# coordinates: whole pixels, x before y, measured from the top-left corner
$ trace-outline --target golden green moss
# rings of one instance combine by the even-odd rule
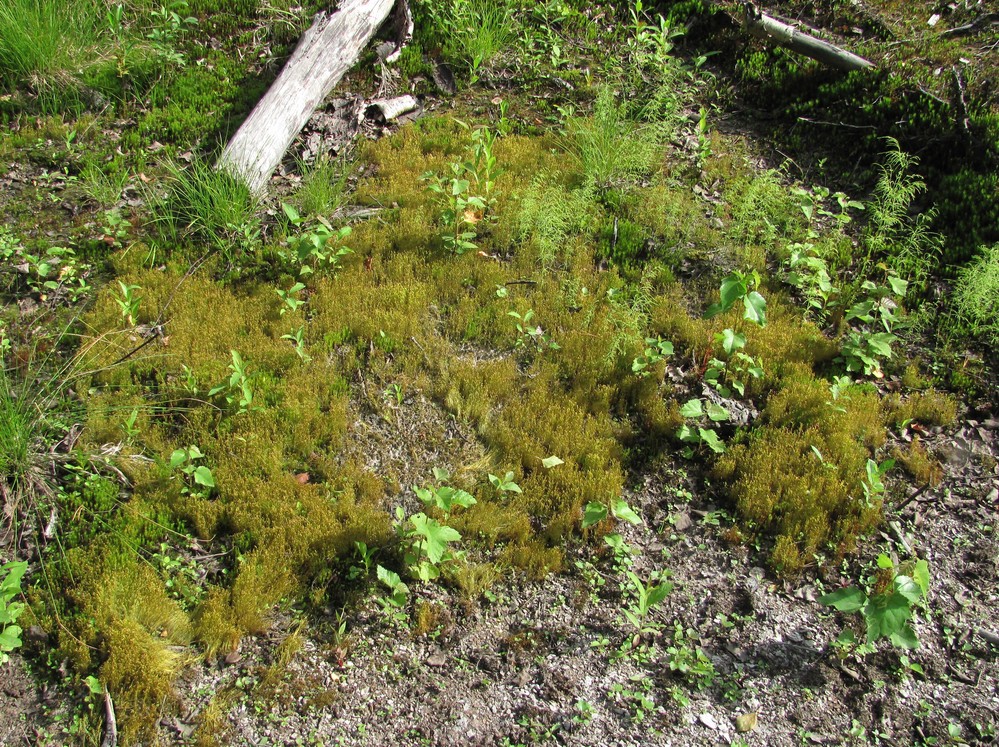
[[[737,444],[714,465],[713,476],[723,482],[748,530],[770,532],[778,538],[772,554],[773,565],[786,574],[795,575],[810,556],[829,545],[839,552],[850,549],[860,535],[872,529],[880,519],[880,498],[866,499],[861,485],[867,460],[886,440],[876,394],[857,386],[846,388],[834,401],[828,383],[811,375],[803,365],[795,373],[788,376],[768,401],[763,413],[765,425],[753,433],[745,443]]]
[[[904,397],[900,394],[891,394],[883,403],[887,421],[898,427],[907,422],[916,422],[922,425],[935,426],[949,426],[957,419],[958,400],[952,395],[932,389],[913,392]]]
[[[184,664],[182,656],[170,649],[167,641],[156,638],[136,620],[122,619],[112,622],[106,630],[106,648],[109,656],[100,669],[100,680],[112,695],[115,701],[120,739],[125,744],[134,744],[154,737],[157,721],[176,707],[177,699],[172,687],[173,680]]]

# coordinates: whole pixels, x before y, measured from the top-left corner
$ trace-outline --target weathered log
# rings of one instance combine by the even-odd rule
[[[746,26],[750,32],[759,37],[772,40],[795,51],[832,67],[847,71],[860,70],[874,67],[873,63],[866,59],[814,37],[764,14],[751,2],[745,2]]]
[[[219,168],[228,170],[241,177],[256,195],[263,192],[271,175],[280,162],[291,143],[315,110],[354,63],[362,50],[392,9],[395,0],[343,0],[338,10],[332,14],[318,13],[312,25],[305,33],[281,73],[241,126],[225,148],[218,162]]]
[[[405,114],[416,110],[419,106],[419,101],[409,94],[389,99],[375,99],[366,106],[365,115],[382,123],[390,122]]]

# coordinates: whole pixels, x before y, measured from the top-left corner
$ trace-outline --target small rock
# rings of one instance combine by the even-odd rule
[[[242,654],[238,651],[233,651],[226,655],[224,660],[227,665],[233,665],[239,663],[242,659]]]
[[[447,662],[446,657],[440,653],[434,653],[426,659],[426,663],[428,666],[440,668],[446,666]]]
[[[698,716],[700,723],[706,727],[714,730],[718,730],[718,725],[716,721],[713,716],[709,713],[703,713]]]
[[[677,531],[685,531],[693,525],[689,515],[685,512],[680,512],[675,514],[673,523],[674,527]]]

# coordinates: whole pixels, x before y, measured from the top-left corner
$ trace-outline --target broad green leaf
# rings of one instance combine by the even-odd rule
[[[659,584],[649,589],[647,607],[651,608],[663,601],[669,594],[672,590],[672,584],[666,583]]]
[[[720,335],[723,349],[728,355],[732,355],[732,353],[744,347],[746,343],[746,337],[742,333],[738,333],[730,328],[726,328]]]
[[[0,634],[0,650],[7,651],[12,651],[20,647],[22,643],[20,636],[22,630],[19,626],[11,625],[5,628]]]
[[[92,694],[97,695],[102,695],[104,692],[104,688],[97,677],[91,675],[85,678],[85,683]]]
[[[726,408],[713,402],[709,402],[707,406],[707,414],[710,420],[717,422],[722,422],[726,421],[730,418],[730,414]]]
[[[878,568],[886,570],[892,569],[894,568],[894,564],[890,557],[886,554],[880,553],[876,561]],[[875,475],[877,470],[877,466],[876,463],[869,459],[868,461],[867,470],[868,476],[870,479],[871,471],[871,466],[873,463]]]
[[[182,449],[177,449],[171,454],[170,461],[170,465],[171,469],[175,469],[186,461],[188,457],[186,451]]]
[[[376,569],[377,579],[390,589],[395,590],[401,586],[404,587],[400,577],[397,573],[387,569],[380,565],[378,565]]]
[[[701,440],[714,452],[720,454],[726,452],[726,447],[724,443],[719,437],[715,431],[710,429],[698,428],[698,432]]]
[[[291,205],[286,203],[282,203],[282,207],[283,211],[293,225],[298,225],[301,221],[301,217],[298,211]]]
[[[887,638],[900,632],[911,615],[910,602],[906,597],[899,593],[888,595],[878,595],[870,599],[863,612],[867,625],[868,642],[873,642],[881,638]]]
[[[693,419],[701,417],[703,414],[703,408],[702,401],[696,398],[688,401],[680,408],[680,413],[684,418]]]
[[[677,432],[677,436],[682,442],[691,443],[700,443],[700,437],[694,429],[687,425],[683,425]]]
[[[862,609],[868,603],[868,598],[865,592],[857,587],[847,587],[822,596],[818,600],[821,604],[833,607],[842,612],[853,612]]]
[[[764,297],[756,291],[752,291],[743,298],[745,310],[743,318],[756,324],[762,327],[766,325],[766,301]]]
[[[564,464],[564,461],[557,456],[552,455],[546,458],[542,459],[542,464],[546,469],[550,469],[560,465]]]
[[[421,513],[413,515],[410,519],[416,533],[424,537],[424,549],[429,560],[435,564],[439,563],[443,557],[448,542],[460,540],[461,536],[459,532],[451,527],[443,525]]]
[[[197,484],[207,487],[215,487],[214,479],[211,471],[208,467],[200,466],[194,470],[194,479]]]
[[[463,194],[468,190],[470,183],[468,180],[460,179],[454,179],[452,182],[452,195],[457,196]]]
[[[888,281],[895,295],[902,297],[906,294],[908,285],[908,281],[907,281],[898,277],[889,276]]]
[[[898,575],[894,580],[895,591],[904,597],[908,601],[910,606],[917,603],[921,598],[923,593],[922,589],[918,583],[908,576],[904,575]]]
[[[920,588],[924,597],[928,595],[929,583],[930,579],[929,574],[928,564],[926,560],[920,559],[915,564],[912,571],[912,575],[913,579]]]
[[[889,636],[890,642],[896,647],[909,650],[915,649],[920,645],[917,637],[910,625],[906,624],[897,632]],[[922,673],[922,668],[919,664],[909,665],[909,668]]]
[[[619,519],[635,525],[639,525],[643,523],[641,518],[634,512],[625,500],[621,499],[616,501],[612,505],[612,511],[614,516]]]
[[[720,288],[720,295],[722,311],[727,311],[738,300],[747,294],[748,288],[745,282],[733,275],[730,275],[722,281]]]
[[[608,513],[608,509],[604,504],[597,502],[589,502],[585,508],[581,527],[585,529],[598,523],[606,518]]]

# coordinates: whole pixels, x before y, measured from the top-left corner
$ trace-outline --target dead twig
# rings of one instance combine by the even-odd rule
[[[940,32],[939,37],[947,37],[968,35],[985,27],[986,25],[991,26],[999,23],[999,13],[991,13],[981,16],[970,23]]]
[[[101,742],[101,747],[116,747],[117,743],[117,726],[114,707],[110,692],[105,686],[104,691],[105,721],[105,731],[104,736]]]
[[[952,67],[952,72],[955,85],[955,97],[957,102],[958,118],[961,128],[966,135],[969,131],[969,119],[965,97],[965,86],[959,69],[956,65]]]

